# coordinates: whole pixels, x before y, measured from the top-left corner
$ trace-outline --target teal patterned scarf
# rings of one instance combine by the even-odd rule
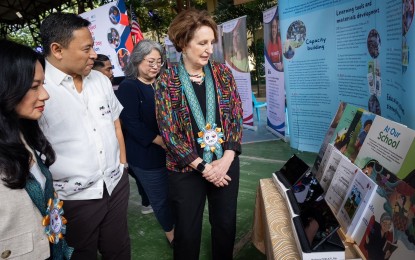
[[[204,150],[203,155],[203,159],[210,164],[213,158],[213,152],[219,160],[223,155],[223,151],[221,146],[223,135],[220,128],[216,128],[216,113],[215,90],[212,76],[208,64],[204,66],[206,93],[206,121],[205,119],[188,74],[184,67],[182,59],[179,63],[179,77],[182,87],[187,99],[192,113],[200,133],[199,134],[198,142]],[[209,141],[213,139],[213,142]]]
[[[28,180],[27,179],[25,189],[31,199],[43,216],[47,216],[47,206],[49,199],[54,199],[54,195],[53,182],[51,174],[49,170],[43,163],[39,156],[34,152],[39,167],[44,176],[46,177],[45,190],[43,191],[41,186],[32,174],[30,172]],[[56,244],[50,244],[51,248],[51,255],[50,259],[58,260],[65,259],[70,259],[74,249],[68,246],[65,240],[61,240]],[[39,225],[42,223],[38,223]]]

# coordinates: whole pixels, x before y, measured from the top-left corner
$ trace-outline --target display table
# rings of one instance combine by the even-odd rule
[[[255,207],[252,242],[256,248],[267,256],[267,259],[276,259],[280,260],[293,259],[300,259],[291,225],[291,217],[285,200],[277,189],[272,179],[261,179],[258,186]],[[345,245],[346,249],[346,259],[360,259],[359,255],[354,250],[352,245]]]
[[[300,259],[300,255],[298,253],[291,224],[291,220],[287,205],[284,199],[275,186],[272,179],[260,179],[257,191],[255,206],[253,232],[252,242],[258,250],[265,254],[269,260],[274,259],[282,260],[289,259]]]

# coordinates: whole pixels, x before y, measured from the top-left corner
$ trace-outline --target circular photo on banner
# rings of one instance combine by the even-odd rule
[[[129,61],[130,53],[127,49],[123,48],[120,48],[117,52],[118,62],[122,70],[124,71],[125,67]]]
[[[292,22],[288,28],[287,31],[287,40],[289,40],[293,48],[298,48],[302,45],[306,38],[306,29],[305,25],[302,21],[298,20]]]
[[[114,28],[110,28],[107,33],[107,36],[108,42],[113,49],[117,48],[120,44],[120,36],[118,31]]]
[[[289,40],[286,40],[284,43],[284,45],[283,54],[286,59],[290,59],[294,57],[295,53],[295,48],[294,48]]]
[[[375,94],[372,94],[369,99],[368,102],[368,111],[377,115],[381,115],[381,112],[380,103],[378,99]]]
[[[367,40],[367,45],[368,51],[371,57],[373,58],[377,58],[380,52],[381,42],[380,36],[377,30],[375,29],[373,29],[369,32]]]
[[[402,23],[403,35],[405,36],[407,32],[408,32],[412,22],[414,13],[414,0],[403,0],[402,13]]]
[[[118,24],[120,20],[120,11],[117,6],[111,6],[109,10],[109,18],[111,22],[111,23],[116,24]]]

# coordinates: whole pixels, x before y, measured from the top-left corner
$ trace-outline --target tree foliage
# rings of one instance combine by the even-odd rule
[[[178,6],[179,2],[188,2],[186,1],[158,0],[153,1],[139,0],[132,0],[130,1],[126,1],[127,6],[131,5],[138,18],[140,26],[142,32],[153,32],[158,38],[166,34],[169,26],[171,22],[177,14],[180,9]],[[206,0],[194,0],[190,1],[190,5],[198,9],[206,9]]]

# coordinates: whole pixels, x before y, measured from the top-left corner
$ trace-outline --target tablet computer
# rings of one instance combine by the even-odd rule
[[[284,186],[288,189],[289,189],[302,178],[303,175],[311,171],[309,166],[302,160],[294,154],[283,166],[281,169],[276,172],[275,173],[279,181],[284,184]]]
[[[295,196],[297,203],[301,204],[309,201],[313,201],[321,199],[320,197],[322,197],[324,192],[323,188],[321,186],[318,181],[312,173],[313,172],[309,171],[299,180],[293,185],[291,190],[292,190]]]
[[[336,218],[328,205],[322,197],[320,200],[309,201],[305,203],[299,205],[300,209],[300,217],[302,228],[310,249],[313,251],[315,250],[333,235],[337,231],[340,226]]]

